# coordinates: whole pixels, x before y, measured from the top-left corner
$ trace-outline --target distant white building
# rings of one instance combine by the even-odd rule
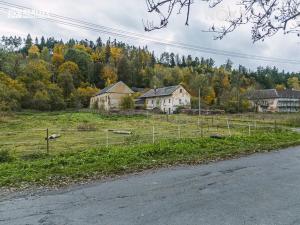
[[[157,108],[164,112],[168,114],[172,114],[176,111],[178,107],[190,108],[191,106],[191,96],[182,85],[178,85],[176,86],[172,86],[152,89],[143,94],[143,95],[139,98],[144,100],[145,102],[146,109],[151,110]]]
[[[130,96],[134,93],[126,84],[121,81],[106,87],[90,99],[90,108],[94,108],[96,107],[103,110],[107,111],[115,109],[120,109],[121,107],[121,103],[122,99],[126,96]]]
[[[255,107],[257,112],[299,112],[300,108],[300,91],[289,89],[278,91],[275,89],[265,89],[263,90],[256,90],[250,93],[248,97],[253,106]]]

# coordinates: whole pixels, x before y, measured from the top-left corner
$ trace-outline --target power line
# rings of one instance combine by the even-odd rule
[[[259,56],[242,54],[238,53],[219,50],[184,44],[175,42],[165,41],[159,41],[155,39],[139,34],[124,31],[106,27],[95,24],[89,23],[87,22],[66,17],[55,14],[49,13],[52,17],[57,18],[61,18],[68,21],[59,21],[55,19],[43,18],[38,18],[40,19],[52,22],[54,22],[66,25],[89,30],[96,31],[111,35],[115,35],[120,37],[140,39],[150,41],[159,44],[166,45],[179,48],[183,48],[191,50],[214,54],[226,56],[236,57],[248,59],[253,59],[266,61],[286,63],[299,64],[299,61],[267,57],[263,57]],[[24,9],[34,11],[34,9],[14,4],[8,3],[0,0],[0,4],[4,4],[12,7],[16,7],[19,9]],[[90,24],[94,26],[102,28],[101,30],[93,27],[93,28],[79,24],[70,23],[69,21],[74,21],[77,23]],[[47,12],[39,11],[43,13],[48,14]],[[117,33],[114,31],[123,32],[121,33]],[[129,37],[128,32],[130,35]]]
[[[145,35],[122,30],[108,27],[68,17],[57,15],[59,14],[48,13],[40,10],[36,10],[31,8],[3,1],[0,0],[0,5],[5,6],[10,8],[1,8],[7,11],[14,9],[34,11],[35,12],[39,12],[43,15],[44,13],[48,17],[38,17],[37,19],[43,20],[49,22],[55,23],[78,28],[92,31],[96,32],[100,32],[104,34],[111,35],[123,38],[128,38],[130,39],[148,41],[160,45],[173,47],[177,48],[190,50],[198,52],[239,58],[253,60],[261,61],[282,63],[295,64],[300,64],[300,61],[296,60],[282,59],[283,58],[266,57],[241,53],[234,52],[221,50],[210,48],[178,42],[167,40],[152,38]]]

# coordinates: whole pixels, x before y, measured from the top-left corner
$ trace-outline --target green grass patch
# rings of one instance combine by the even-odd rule
[[[277,131],[279,132],[260,133],[250,136],[241,136],[229,137],[222,139],[203,138],[161,141],[155,144],[142,144],[134,146],[115,146],[107,148],[95,148],[84,151],[73,152],[50,155],[34,155],[28,159],[17,158],[13,161],[9,162],[0,163],[0,186],[5,187],[11,186],[16,187],[23,185],[55,185],[87,179],[118,175],[152,168],[163,167],[168,165],[185,164],[205,163],[213,161],[231,158],[243,155],[286,147],[300,144],[300,134],[287,131]]]

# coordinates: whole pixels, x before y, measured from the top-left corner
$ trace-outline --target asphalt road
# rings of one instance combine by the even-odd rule
[[[83,225],[97,224],[112,225],[197,225],[300,225],[300,147],[271,153],[253,155],[249,157],[199,166],[165,169],[127,177],[115,180],[84,186],[73,187],[67,190],[39,193],[5,199],[0,200],[0,225],[23,225],[27,224],[60,225],[70,224]]]

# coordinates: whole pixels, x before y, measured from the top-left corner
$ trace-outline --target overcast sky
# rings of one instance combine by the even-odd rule
[[[205,3],[201,1],[196,1],[193,6],[191,14],[190,26],[184,26],[184,15],[174,15],[171,20],[169,26],[165,29],[156,31],[149,33],[144,33],[142,20],[153,19],[153,15],[148,15],[145,0],[63,0],[59,1],[41,0],[12,0],[8,2],[17,4],[82,20],[106,26],[144,34],[156,38],[173,40],[195,45],[223,50],[263,56],[292,59],[300,61],[300,39],[292,35],[278,35],[268,39],[263,42],[252,43],[250,29],[249,27],[242,27],[227,36],[222,40],[213,40],[213,34],[201,31],[206,30],[214,23],[220,23],[225,17],[228,10],[228,6],[223,6],[216,9],[209,9]],[[46,37],[54,36],[56,38],[66,40],[70,38],[81,39],[89,39],[94,40],[100,35],[104,41],[109,37],[98,32],[88,31],[31,18],[21,19],[10,18],[7,14],[1,14],[0,27],[0,35],[16,35],[24,37],[29,33],[34,37],[43,35]],[[228,57],[224,56],[211,55],[193,51],[160,46],[144,41],[131,40],[116,38],[136,45],[148,45],[149,49],[161,52],[164,50],[182,54],[189,54],[200,57],[211,57],[216,60],[218,65],[224,63]],[[258,66],[275,66],[282,70],[300,72],[300,65],[272,63],[235,58],[231,58],[235,66],[242,64],[254,70]],[[231,8],[232,13],[237,9]]]

